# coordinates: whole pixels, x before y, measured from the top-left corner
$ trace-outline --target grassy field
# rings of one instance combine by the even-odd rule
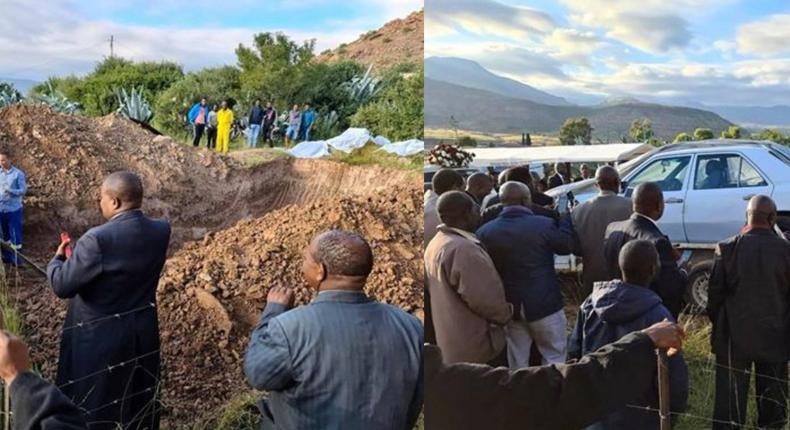
[[[508,144],[521,144],[521,134],[488,133],[465,130],[458,130],[458,137],[467,136],[486,146],[498,146]],[[455,132],[451,129],[429,128],[425,128],[425,139],[451,141],[455,141]],[[558,145],[559,141],[556,137],[536,134],[531,134],[530,137],[533,145],[540,146]]]

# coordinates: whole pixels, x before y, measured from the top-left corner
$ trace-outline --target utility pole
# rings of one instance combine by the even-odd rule
[[[110,44],[110,56],[111,58],[114,57],[114,35],[111,35],[109,40]]]

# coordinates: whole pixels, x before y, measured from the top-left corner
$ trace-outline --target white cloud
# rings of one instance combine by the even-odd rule
[[[590,58],[594,51],[604,44],[599,37],[592,32],[566,28],[557,28],[549,35],[544,40],[544,44],[554,53],[553,57],[568,63],[586,66],[590,66]]]
[[[790,45],[788,42],[790,39],[790,14],[777,14],[769,16],[765,19],[748,23],[740,26],[737,31],[737,47],[739,52],[766,56],[790,53]]]
[[[462,29],[476,34],[500,36],[512,39],[530,38],[550,32],[555,27],[555,23],[549,15],[541,11],[524,7],[506,5],[492,0],[431,0],[426,6],[426,15],[430,22],[426,35],[431,37],[447,33],[449,29]]]
[[[0,0],[0,70],[0,76],[43,80],[48,76],[72,73],[86,73],[93,69],[94,65],[109,53],[109,36],[114,35],[116,42],[116,55],[137,60],[169,60],[182,64],[187,71],[215,65],[236,64],[234,49],[240,44],[251,45],[254,34],[263,31],[282,31],[297,42],[315,38],[317,52],[354,40],[361,34],[384,23],[371,24],[365,20],[343,23],[316,25],[316,31],[303,31],[284,28],[250,29],[213,26],[197,28],[169,27],[153,27],[123,24],[105,20],[87,20],[76,12],[68,0],[49,1],[45,7],[31,8],[21,0]],[[409,12],[417,9],[418,1],[409,0],[388,6],[388,13],[404,16]],[[171,0],[163,0],[164,9],[179,6],[182,2]],[[383,5],[384,0],[375,0]]]

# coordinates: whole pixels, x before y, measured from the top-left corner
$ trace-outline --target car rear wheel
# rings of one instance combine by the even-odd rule
[[[688,279],[688,288],[686,296],[686,301],[689,307],[689,312],[695,314],[704,313],[708,300],[708,284],[712,267],[712,263],[706,262],[697,265],[692,269]]]

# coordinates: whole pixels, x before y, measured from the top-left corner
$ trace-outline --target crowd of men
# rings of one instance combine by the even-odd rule
[[[69,300],[62,332],[56,381],[53,385],[33,373],[27,344],[12,334],[0,330],[0,375],[10,389],[14,429],[113,429],[158,430],[161,412],[160,341],[156,301],[156,290],[169,246],[171,227],[167,221],[149,218],[143,213],[144,195],[142,179],[132,172],[122,171],[107,176],[101,185],[99,207],[106,222],[85,232],[71,250],[71,239],[63,238],[46,270],[50,286],[57,297]],[[316,293],[309,305],[294,308],[293,286],[271,286],[259,323],[252,333],[244,361],[244,372],[251,387],[268,392],[259,405],[263,429],[413,429],[423,405],[423,326],[417,318],[394,306],[380,303],[363,292],[375,261],[369,243],[356,232],[329,230],[316,235],[304,252],[302,271],[305,283]],[[24,175],[8,165],[8,154],[0,152],[2,174],[24,184]],[[10,206],[9,196],[18,197],[19,182],[8,183],[0,203]]]
[[[600,194],[565,213],[555,211],[552,199],[537,189],[535,178],[525,166],[502,171],[496,184],[487,173],[475,173],[465,179],[453,169],[441,169],[435,174],[425,200],[426,341],[436,344],[426,348],[426,423],[431,429],[526,428],[658,429],[659,423],[655,348],[669,348],[670,410],[674,419],[687,408],[689,381],[687,366],[680,349],[684,333],[677,324],[688,282],[686,263],[657,224],[664,211],[663,193],[658,183],[637,183],[629,199],[619,195],[620,181],[616,168],[602,165],[594,175]],[[749,202],[744,230],[718,245],[710,283],[708,315],[713,323],[712,344],[717,363],[715,407],[712,413],[713,428],[736,428],[745,424],[749,378],[754,365],[760,428],[781,428],[786,424],[787,374],[790,345],[790,243],[776,228],[776,207],[768,196],[756,196]],[[555,269],[555,255],[574,254],[583,258],[582,283],[584,302],[572,313],[564,299]],[[560,164],[549,180],[549,187],[570,182],[567,166]],[[566,313],[576,316],[575,323],[568,327]]]
[[[223,100],[220,105],[209,106],[207,98],[203,97],[191,107],[187,114],[187,118],[193,129],[193,146],[198,147],[204,134],[206,135],[206,147],[221,153],[228,153],[231,131],[235,119],[233,111],[228,102]],[[246,148],[257,148],[260,139],[272,148],[274,144],[274,134],[278,127],[278,113],[270,100],[263,107],[260,99],[256,99],[249,111],[247,119],[247,127],[245,131]],[[284,137],[286,146],[294,143],[299,140],[309,141],[311,132],[316,120],[317,115],[308,102],[301,108],[295,103],[291,110],[287,112]]]

